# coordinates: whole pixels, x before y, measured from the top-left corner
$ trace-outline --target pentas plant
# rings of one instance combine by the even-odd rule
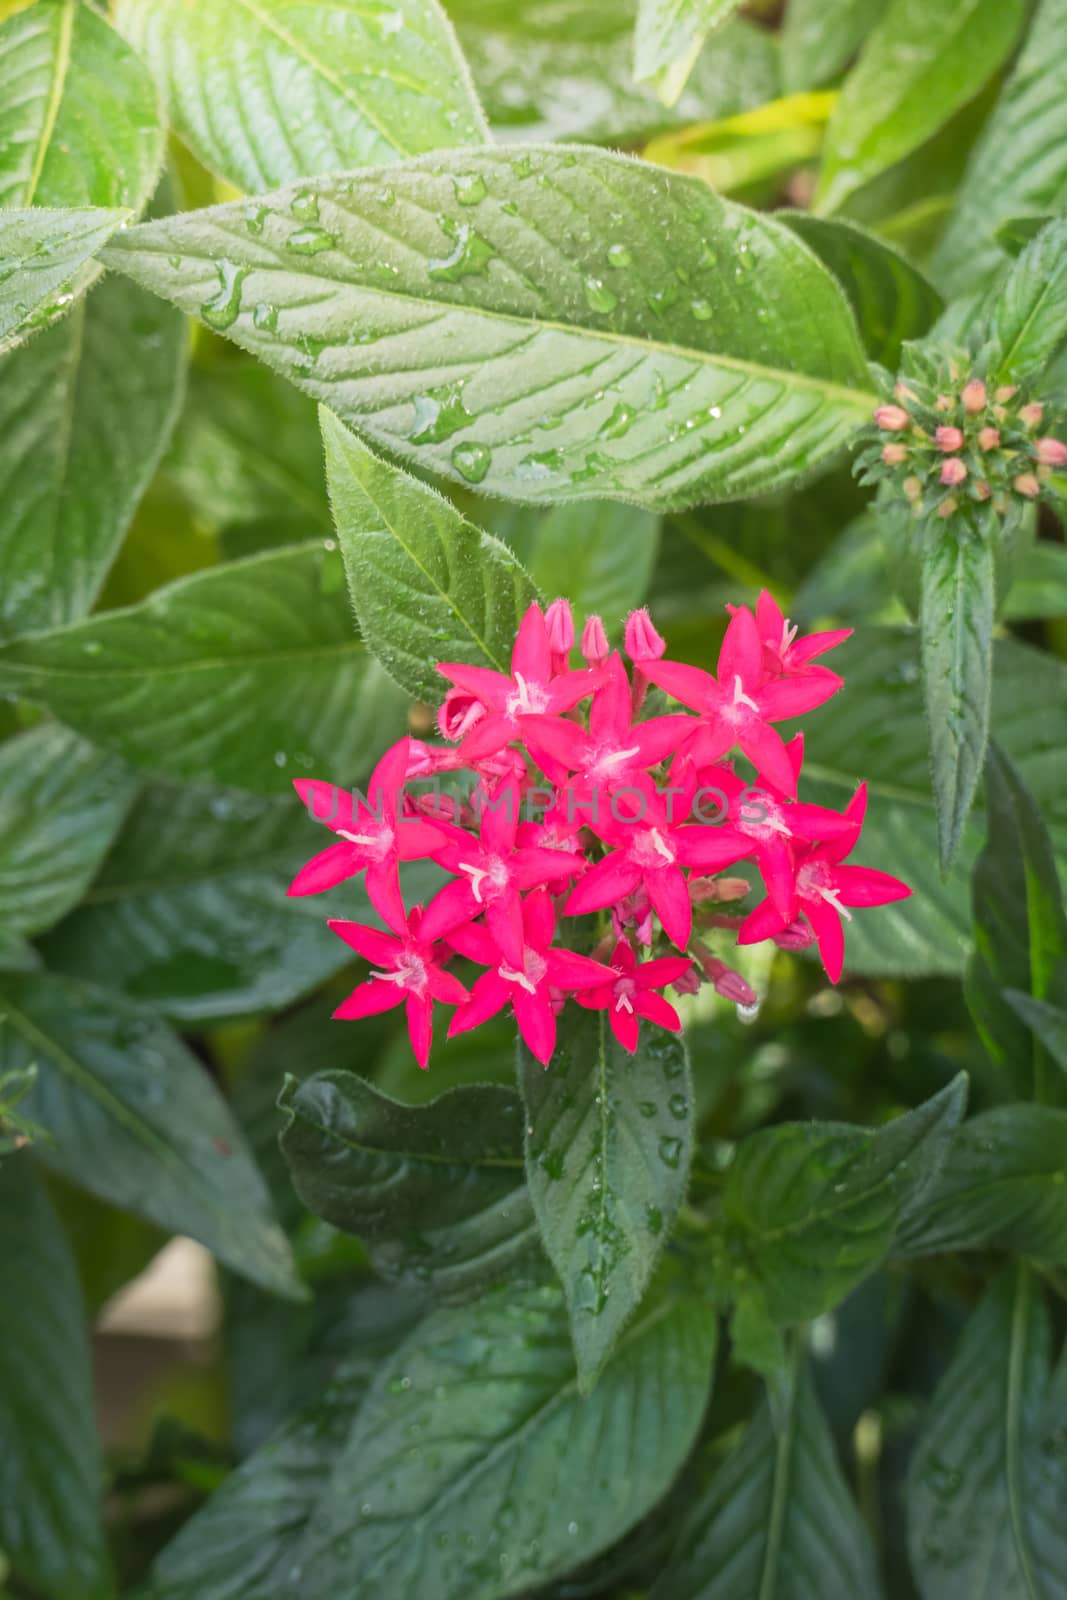
[[[576,628],[568,601],[530,605],[518,629],[508,674],[450,661],[436,667],[449,686],[437,715],[441,745],[405,737],[383,755],[363,797],[322,781],[296,780],[296,789],[313,817],[337,837],[293,879],[290,895],[316,894],[363,873],[370,902],[390,932],[343,919],[329,922],[333,931],[372,965],[372,972],[334,1012],[352,1020],[404,1005],[414,1054],[422,1068],[429,1063],[435,1003],[454,1008],[448,1035],[466,1033],[510,1006],[523,1041],[540,1062],[549,1063],[556,1043],[556,1020],[569,1000],[605,1012],[617,1041],[633,1053],[643,1024],[679,1032],[680,1016],[663,992],[691,993],[704,982],[744,1006],[757,1000],[745,978],[707,941],[798,949],[814,943],[832,983],[841,976],[850,910],[907,898],[910,888],[886,872],[847,863],[862,832],[866,797],[862,783],[842,813],[797,798],[803,763],[803,734],[784,742],[779,726],[823,705],[843,687],[841,677],[820,662],[851,630],[799,635],[765,591],[754,610],[733,606],[714,674],[665,658],[666,644],[645,609],[632,613],[625,626],[625,655],[610,651],[601,619],[588,618],[579,644],[584,666],[572,664]],[[404,904],[399,865],[420,857],[437,863],[448,879],[425,907]],[[751,892],[736,868],[750,862],[766,892],[746,914],[721,911]],[[467,795],[442,792],[439,777],[461,771],[471,776]],[[648,716],[650,685],[685,709]],[[751,781],[736,768],[738,754],[755,769]]]

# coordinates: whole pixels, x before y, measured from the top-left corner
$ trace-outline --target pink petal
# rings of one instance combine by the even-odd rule
[[[540,985],[534,995],[516,986],[512,994],[512,1004],[519,1031],[532,1054],[545,1066],[549,1063],[555,1047],[557,1026],[554,1012],[545,987]]]
[[[486,910],[486,927],[498,947],[498,964],[501,960],[511,966],[521,968],[523,963],[524,930],[523,925],[523,905],[517,889],[510,887],[488,903]]]
[[[330,919],[327,924],[333,932],[361,956],[376,966],[392,969],[395,959],[403,952],[403,945],[400,940],[378,930],[355,922],[338,919]]]
[[[783,741],[775,731],[754,716],[745,720],[738,729],[738,744],[743,752],[772,786],[792,798],[796,791],[796,777]]]
[[[756,847],[752,838],[731,826],[691,824],[675,830],[671,837],[678,859],[684,866],[706,873],[732,864],[753,854]]]
[[[374,815],[394,823],[398,813],[409,762],[410,737],[405,736],[386,751],[375,767],[366,792]]]
[[[843,679],[828,669],[813,668],[801,676],[778,678],[760,688],[754,696],[760,708],[760,714],[767,721],[782,721],[804,714],[823,704],[843,687]]]
[[[646,871],[644,875],[645,888],[667,936],[679,949],[686,950],[691,930],[691,905],[687,883],[678,867],[668,867],[660,870]]]
[[[514,880],[520,889],[526,890],[547,883],[559,884],[564,880],[574,876],[581,866],[581,858],[571,852],[541,847],[528,847],[515,852],[509,864]]]
[[[844,958],[844,934],[839,914],[822,898],[811,897],[803,899],[802,906],[805,915],[816,936],[823,966],[831,982],[836,984],[841,976]]]
[[[406,1003],[406,1016],[412,1048],[419,1067],[425,1070],[427,1066],[432,1042],[432,1000],[428,998],[421,998],[409,992]]]
[[[789,653],[791,666],[795,663],[803,665],[819,655],[839,645],[852,636],[854,630],[847,628],[813,633],[797,640],[791,648]]]
[[[455,1011],[447,1033],[450,1038],[479,1026],[499,1013],[511,997],[510,987],[494,970],[483,973],[474,983],[468,1001]]]
[[[401,818],[396,826],[397,842],[399,859],[405,861],[421,859],[435,855],[443,846],[446,836],[440,827],[419,818]]]
[[[839,865],[834,872],[834,887],[845,906],[872,907],[905,899],[911,896],[912,889],[896,877],[881,871],[855,866]]]
[[[637,968],[636,975],[639,990],[657,989],[673,983],[684,975],[693,966],[689,957],[664,957],[650,960],[643,963]]]
[[[636,746],[638,750],[637,764],[643,767],[656,765],[677,750],[682,742],[691,736],[696,730],[694,719],[679,713],[650,719],[636,725],[625,733],[624,742],[626,747]]]
[[[574,992],[573,998],[580,1007],[591,1010],[606,1009],[614,1004],[614,985],[605,985],[598,988]]]
[[[622,1048],[631,1054],[635,1053],[639,1040],[639,1026],[638,1017],[635,1011],[629,1011],[614,1004],[609,1011],[609,1024],[616,1039]]]
[[[566,718],[537,714],[523,715],[522,724],[522,737],[533,755],[543,767],[545,757],[560,764],[570,771],[578,771],[587,760],[593,747],[588,733],[577,724]]]
[[[565,915],[583,915],[603,908],[631,893],[641,880],[641,872],[622,852],[615,851],[591,867],[572,891],[564,907]]]
[[[631,714],[631,690],[626,670],[617,651],[611,654],[603,668],[604,681],[594,696],[589,715],[590,732],[596,742],[621,741],[629,729]]]
[[[831,863],[839,863],[847,857],[858,842],[865,819],[867,807],[867,787],[865,782],[860,784],[845,808],[844,817],[849,825],[849,832],[834,840],[820,846],[817,852],[820,858]]]
[[[740,677],[743,685],[748,691],[761,682],[763,674],[763,654],[760,633],[753,615],[747,607],[739,607],[734,613],[727,628],[719,654],[716,675],[719,683],[731,689],[736,677]]]
[[[700,669],[684,664],[662,660],[643,664],[643,670],[646,677],[673,698],[697,711],[718,703],[719,697],[718,685],[713,677]]]
[[[744,945],[760,943],[780,932],[787,923],[776,910],[771,900],[768,898],[755,907],[745,919],[737,933],[737,944]]]
[[[427,943],[434,943],[462,925],[471,922],[484,908],[477,899],[469,882],[465,880],[455,880],[442,888],[426,908],[420,926],[420,938]]]
[[[544,952],[547,980],[552,987],[568,990],[589,989],[615,983],[615,974],[611,968],[589,957],[564,949],[549,949]]]
[[[555,912],[551,896],[545,888],[541,887],[528,894],[523,904],[523,924],[526,944],[538,951],[545,951],[551,943],[555,930]]]
[[[513,717],[498,711],[490,714],[464,739],[458,748],[458,754],[461,760],[468,763],[495,755],[505,748],[517,734],[517,723]]]
[[[405,992],[400,985],[376,979],[357,987],[333,1012],[333,1018],[343,1020],[357,1020],[393,1009],[405,1000]]]
[[[634,1002],[637,1015],[673,1032],[681,1031],[681,1020],[674,1006],[657,993],[645,992],[636,996]]]
[[[354,801],[352,793],[335,785],[317,780],[296,779],[294,787],[313,818],[334,831],[340,830],[353,831]]]
[[[757,855],[757,863],[771,900],[781,917],[787,922],[791,922],[797,915],[795,880],[796,871],[792,852],[784,839],[779,836],[762,840]]]
[[[787,809],[786,818],[794,837],[810,842],[831,840],[847,836],[854,838],[856,829],[846,816],[829,808],[806,803],[794,803]]]
[[[513,690],[512,680],[505,674],[492,670],[459,663],[440,663],[436,670],[455,685],[463,689],[490,708],[501,709]]]
[[[551,673],[551,649],[544,615],[539,605],[535,601],[527,610],[518,629],[511,659],[512,676],[521,675],[527,683],[547,683]]]
[[[626,975],[631,975],[636,971],[637,961],[635,953],[628,939],[620,936],[617,941],[611,956],[611,966]]]
[[[482,965],[496,967],[498,960],[498,953],[495,941],[486,926],[479,922],[469,922],[449,930],[446,941],[447,945],[459,954]]]
[[[756,620],[761,641],[766,641],[777,647],[782,637],[785,626],[785,616],[771,594],[763,589],[758,598],[756,608]]]
[[[343,841],[328,847],[314,857],[296,875],[289,887],[288,894],[294,896],[320,893],[332,888],[362,871],[366,863],[366,855],[357,847]]]
[[[388,860],[367,866],[365,885],[368,896],[374,908],[390,928],[400,934],[407,933],[407,918],[400,887],[397,862]]]
[[[429,991],[433,999],[452,1005],[464,1004],[468,998],[468,992],[462,983],[451,973],[437,966],[427,965],[427,980]]]
[[[569,710],[597,689],[602,679],[602,670],[572,669],[554,678],[549,686],[548,693],[549,708],[551,712],[557,713]]]

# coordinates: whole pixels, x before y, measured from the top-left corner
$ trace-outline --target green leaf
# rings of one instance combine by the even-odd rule
[[[164,137],[152,82],[132,51],[92,8],[75,0],[37,0],[36,4],[0,25],[0,206],[70,208],[93,206],[141,210],[155,187],[163,160]]]
[[[80,899],[115,837],[135,791],[133,779],[123,764],[100,753],[60,726],[45,724],[0,744],[0,927],[13,934],[36,934],[51,926]]]
[[[733,1277],[735,1292],[751,1293],[753,1277],[772,1321],[782,1326],[809,1320],[835,1307],[887,1256],[902,1217],[923,1198],[945,1158],[951,1134],[964,1115],[968,1079],[962,1074],[922,1106],[875,1130],[838,1123],[789,1123],[763,1129],[741,1140],[721,1197],[726,1255],[718,1270]]]
[[[783,84],[787,94],[822,86],[835,78],[847,65],[885,9],[887,0],[789,0],[781,33]]]
[[[286,1120],[279,1139],[297,1192],[306,1206],[331,1224],[372,1241],[372,1262],[386,1276],[428,1285],[439,1297],[464,1297],[501,1277],[516,1260],[536,1249],[537,1233],[523,1179],[523,1106],[514,1091],[491,1085],[454,1088],[422,1107],[404,1106],[351,1073],[329,1072],[286,1086],[281,1102]]]
[[[35,1146],[43,1161],[90,1192],[172,1230],[199,1239],[232,1269],[276,1293],[298,1298],[302,1291],[293,1274],[286,1239],[271,1217],[265,1190],[231,1113],[204,1070],[175,1034],[144,1010],[106,991],[55,976],[0,979],[0,1070],[18,1070],[35,1061],[40,1075],[25,1108],[50,1133],[51,1142]]]
[[[1044,539],[1037,541],[1026,553],[1005,600],[1003,615],[1010,620],[1052,617],[1067,615],[1067,548]]]
[[[634,42],[634,76],[639,81],[656,77],[661,98],[669,105],[678,99],[707,35],[726,21],[738,8],[741,0],[639,0]]]
[[[286,0],[198,0],[194,10],[183,0],[116,0],[115,24],[147,62],[167,103],[172,124],[203,164],[250,194],[323,171],[367,167],[447,146],[476,143],[486,135],[483,116],[450,26],[434,0],[399,0],[388,8],[368,8],[354,0],[307,0],[295,7]]]
[[[1020,1265],[999,1277],[968,1324],[957,1354],[928,1407],[909,1476],[908,1505],[912,1567],[925,1600],[971,1600],[980,1592],[1015,1600],[1044,1600],[1061,1594],[1067,1559],[1067,1539],[1062,1512],[1067,1485],[1064,1439],[1067,1422],[1067,1390],[1063,1366],[1051,1376],[1049,1316],[1028,1270]]]
[[[924,690],[929,732],[933,785],[937,803],[941,868],[947,868],[955,855],[981,777],[989,735],[994,604],[994,552],[992,542],[979,531],[931,528],[923,557],[920,625]]]
[[[1067,1009],[1031,997],[1009,989],[1004,991],[1004,997],[1012,1008],[1031,1030],[1058,1067],[1067,1073]]]
[[[991,316],[994,351],[990,373],[991,384],[1035,381],[1067,335],[1067,219],[1050,223],[1027,245],[1012,267],[994,305]]]
[[[610,631],[629,611],[644,602],[660,549],[660,519],[637,508],[610,502],[584,502],[567,504],[542,512],[527,508],[509,508],[510,516],[503,522],[503,534],[527,565],[538,591],[547,598],[566,596],[573,603],[579,624],[590,613],[602,614]]]
[[[900,252],[853,222],[823,218],[801,211],[777,212],[778,219],[793,230],[837,277],[851,304],[869,358],[894,371],[899,367],[902,344],[926,333],[944,310],[942,298],[920,271]]]
[[[563,1285],[570,1316],[581,1388],[589,1390],[646,1291],[685,1194],[693,1140],[693,1097],[684,1043],[679,1037],[646,1026],[634,1056],[624,1051],[611,1034],[604,1011],[577,1011],[561,1023],[558,1047],[547,1070],[519,1043],[519,1079],[527,1111],[526,1167],[530,1194],[545,1246]]]
[[[4,1284],[0,1312],[0,1545],[18,1575],[57,1600],[100,1600],[113,1592],[102,1520],[100,1455],[94,1414],[88,1332],[80,1288],[70,1249],[27,1154],[0,1163],[0,1268]]]
[[[94,208],[49,211],[36,209],[0,211],[0,349],[15,344],[56,317],[75,299],[75,278],[79,269],[132,212]]]
[[[176,581],[141,604],[50,632],[27,636],[0,649],[0,684],[47,707],[77,731],[147,770],[180,779],[267,791],[289,790],[291,779],[318,771],[341,783],[367,770],[401,720],[403,700],[371,662],[353,632],[340,556],[319,542],[256,555]],[[366,714],[352,716],[357,703]]]
[[[249,234],[244,203],[126,229],[105,247],[105,261],[205,320],[329,406],[372,441],[458,481],[521,500],[621,497],[654,507],[744,496],[791,480],[830,455],[871,412],[865,361],[845,297],[831,276],[781,224],[723,201],[700,182],[602,151],[537,147],[520,152],[469,150],[396,166],[388,173],[326,178],[257,201],[258,233]],[[290,208],[301,192],[315,195],[320,220],[311,226]]]
[[[1034,214],[1058,210],[1067,200],[1067,54],[1062,47],[1067,25],[1067,0],[1040,0],[1031,28],[994,111],[974,148],[955,210],[939,246],[934,263],[938,280],[952,296],[961,296],[983,290],[1006,260],[995,233],[1006,219],[1028,212]]]
[[[531,580],[509,549],[466,520],[443,496],[373,454],[324,408],[321,415],[330,497],[352,602],[365,644],[400,686],[434,706],[443,699],[443,681],[433,668],[436,660],[457,660],[510,673],[511,650],[521,617],[537,595]],[[449,395],[441,392],[425,406],[425,429],[432,431],[453,426],[452,409],[463,404],[458,389]]]
[[[977,94],[1010,54],[1026,18],[1025,0],[945,0],[933,9],[923,0],[891,0],[886,12],[868,37],[859,61],[848,77],[829,126],[816,196],[816,207],[827,213],[838,209],[848,196],[922,146]]]
[[[1011,257],[1017,258],[1045,227],[1055,219],[1047,213],[1036,215],[1014,216],[999,224],[996,230],[996,240]]]
[[[499,1600],[541,1586],[615,1542],[660,1498],[681,1466],[699,1427],[707,1396],[715,1344],[715,1322],[703,1304],[661,1298],[626,1332],[593,1397],[578,1394],[562,1296],[556,1286],[503,1287],[472,1306],[432,1312],[382,1368],[366,1397],[303,1551],[301,1593],[308,1600],[336,1600],[358,1572],[360,1600],[380,1600],[406,1593],[441,1600]]]
[[[95,882],[77,908],[42,943],[49,966],[77,977],[116,988],[186,1025],[284,1007],[349,964],[352,954],[325,924],[331,914],[378,923],[361,882],[348,882],[325,896],[288,897],[288,884],[318,847],[319,837],[304,808],[291,799],[152,784],[144,789]],[[413,863],[402,870],[409,896],[418,900],[433,888],[432,869]]]
[[[924,1255],[956,1250],[999,1249],[1056,1264],[1067,1263],[1067,1111],[1025,1104],[998,1107],[965,1123],[954,1136],[940,1173],[901,1231],[896,1248],[903,1255]]]
[[[0,596],[0,639],[77,619],[93,606],[168,437],[181,405],[187,338],[183,319],[144,292],[112,279],[101,284],[58,325],[0,359],[0,502],[5,508],[0,530],[0,562],[5,580]]]
[[[775,1417],[767,1400],[760,1406],[742,1439],[726,1459],[690,1519],[679,1548],[654,1587],[649,1600],[738,1600],[741,1595],[767,1600],[877,1600],[880,1592],[869,1536],[843,1476],[832,1437],[806,1368],[791,1383],[785,1415]]]

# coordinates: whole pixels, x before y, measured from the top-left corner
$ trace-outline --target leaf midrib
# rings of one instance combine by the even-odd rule
[[[26,208],[31,206],[37,191],[57,121],[69,69],[76,0],[63,0],[63,9],[59,23],[59,29],[48,100],[32,168],[27,184],[27,192],[22,203]]]
[[[1026,1334],[1030,1308],[1030,1286],[1029,1269],[1023,1264],[1019,1264],[1013,1298],[1005,1392],[1004,1428],[1005,1472],[1010,1529],[1018,1558],[1020,1572],[1029,1600],[1047,1600],[1043,1583],[1039,1583],[1026,1526],[1024,1509],[1025,1487],[1022,1481],[1022,1391],[1024,1372]]]

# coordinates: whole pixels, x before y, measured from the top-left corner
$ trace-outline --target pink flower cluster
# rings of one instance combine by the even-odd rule
[[[508,1006],[532,1054],[547,1065],[555,1046],[557,1017],[568,999],[604,1011],[621,1046],[636,1049],[641,1020],[677,1032],[681,1021],[662,991],[692,992],[704,981],[740,1004],[755,1003],[754,991],[696,933],[798,949],[816,942],[831,981],[841,976],[847,908],[883,904],[911,894],[896,877],[845,862],[859,839],[866,805],[862,784],[842,813],[797,800],[804,736],[785,744],[775,725],[821,706],[842,687],[842,679],[816,659],[848,637],[849,629],[800,637],[766,592],[754,610],[733,606],[714,675],[664,658],[666,644],[643,609],[627,619],[624,644],[633,672],[610,650],[600,618],[590,616],[579,641],[584,667],[571,666],[576,631],[568,602],[530,606],[518,630],[509,673],[445,662],[437,669],[450,684],[437,718],[444,745],[405,737],[384,754],[363,797],[319,781],[295,781],[309,812],[337,837],[295,877],[290,894],[319,893],[364,872],[367,895],[390,932],[336,919],[329,926],[375,969],[334,1014],[350,1020],[404,1005],[418,1064],[429,1061],[434,1002],[454,1007],[449,1036],[475,1028]],[[430,858],[450,875],[426,907],[404,907],[399,863]],[[766,894],[745,917],[716,909],[748,894],[746,879],[718,876],[744,860],[755,864]],[[463,770],[473,775],[469,796],[418,792],[418,781]],[[687,711],[642,716],[651,685]],[[450,968],[457,958],[484,969],[468,988]],[[750,783],[735,770],[734,752],[748,759],[758,776]],[[561,923],[590,954],[557,941]]]

